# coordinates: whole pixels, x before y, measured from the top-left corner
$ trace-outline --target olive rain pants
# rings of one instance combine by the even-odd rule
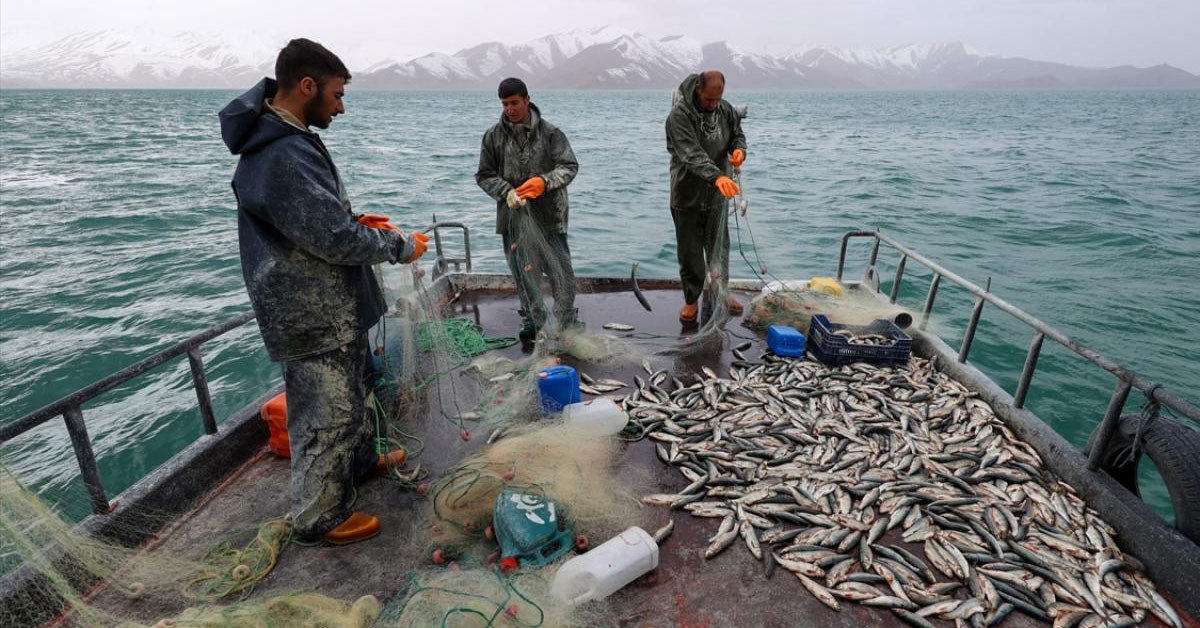
[[[540,283],[544,273],[548,278],[554,302],[554,313],[560,324],[574,319],[575,312],[573,304],[576,296],[576,288],[569,246],[566,233],[545,233],[539,224],[531,220],[518,221],[514,219],[502,236],[502,242],[508,264],[517,287],[518,297],[526,319],[532,320],[539,328],[545,323],[546,316]],[[540,233],[522,237],[519,229],[539,229]],[[512,249],[513,243],[517,243],[517,250]],[[532,270],[526,271],[525,266],[532,266]]]
[[[696,303],[704,289],[706,276],[712,263],[712,270],[720,270],[719,288],[722,293],[728,282],[729,254],[729,237],[727,223],[727,207],[707,210],[692,209],[682,210],[672,208],[671,212],[676,231],[677,253],[685,302],[689,304]],[[715,295],[710,292],[709,299]]]
[[[288,419],[287,424],[291,453],[291,505],[293,531],[302,539],[316,540],[349,517],[354,482],[370,474],[377,457],[375,438],[376,430],[373,415],[365,406],[367,377],[373,372],[366,334],[361,334],[357,339],[346,345],[322,354],[283,363]]]

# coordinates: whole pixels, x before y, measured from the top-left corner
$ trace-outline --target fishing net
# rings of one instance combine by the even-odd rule
[[[772,282],[765,287],[762,292],[751,301],[743,319],[743,324],[754,329],[764,329],[775,324],[792,326],[807,334],[813,314],[824,314],[831,322],[854,325],[863,325],[877,319],[891,320],[902,328],[907,328],[912,322],[912,315],[901,307],[884,303],[871,294],[861,290],[843,290],[838,294],[820,289],[810,289],[807,282],[795,283]]]
[[[232,532],[227,539],[206,550],[197,546],[195,556],[156,551],[156,540],[139,547],[127,547],[119,540],[144,529],[162,529],[168,518],[151,513],[128,517],[105,537],[94,536],[60,517],[47,503],[23,486],[6,468],[0,465],[0,594],[0,625],[103,626],[268,626],[287,625],[366,626],[379,610],[364,601],[353,605],[307,592],[249,600],[257,585],[272,569],[290,538],[290,526],[284,519],[270,520],[252,529]]]
[[[544,496],[559,504],[566,520],[573,524],[575,533],[591,539],[606,539],[633,525],[642,525],[647,513],[639,505],[640,490],[652,483],[648,472],[629,463],[623,454],[624,445],[618,438],[590,433],[587,429],[558,422],[548,422],[514,429],[510,434],[454,466],[432,485],[420,516],[423,523],[415,529],[428,532],[413,539],[420,544],[419,553],[428,556],[440,549],[447,559],[472,559],[482,562],[498,547],[488,531],[497,497],[507,488]]]
[[[541,418],[537,381],[539,371],[562,362],[577,366],[614,366],[643,358],[635,344],[610,334],[590,332],[579,320],[574,305],[574,275],[559,234],[547,232],[528,208],[511,211],[507,254],[519,296],[523,294],[522,319],[538,323],[536,337],[526,340],[521,357],[494,353],[519,343],[516,328],[499,337],[486,337],[475,320],[448,315],[455,294],[435,295],[420,272],[407,267],[378,266],[392,310],[373,331],[379,385],[391,425],[404,414],[405,406],[427,397],[436,400],[433,409],[465,436],[481,429],[495,435]]]
[[[224,606],[209,606],[188,608],[174,618],[161,620],[150,628],[192,627],[203,628],[272,628],[282,626],[301,626],[323,628],[366,628],[375,625],[381,610],[381,603],[373,595],[366,595],[351,603],[312,593],[297,593],[270,596],[260,600],[255,600]]]
[[[478,567],[456,567],[448,569],[432,569],[409,573],[407,586],[384,608],[375,626],[390,628],[423,626],[465,628],[481,628],[495,626],[531,627],[604,626],[601,609],[595,604],[584,607],[573,607],[558,601],[547,594],[549,582],[538,573],[519,573],[507,576],[498,570]]]

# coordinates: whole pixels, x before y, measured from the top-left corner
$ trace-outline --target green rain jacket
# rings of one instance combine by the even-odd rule
[[[484,134],[478,169],[475,176],[478,185],[497,202],[496,232],[502,234],[507,231],[509,220],[507,194],[533,176],[542,176],[546,185],[546,192],[537,199],[531,199],[522,211],[531,211],[546,233],[566,233],[568,222],[568,203],[567,186],[578,173],[578,164],[570,144],[562,131],[542,118],[539,109],[531,103],[530,108],[531,117],[528,131],[522,131],[503,117]]]
[[[732,105],[723,98],[714,112],[703,112],[695,103],[694,94],[699,75],[691,74],[683,81],[675,94],[671,111],[666,122],[667,149],[671,156],[670,168],[671,180],[670,201],[672,210],[705,210],[722,207],[727,201],[716,188],[714,182],[720,176],[726,174],[729,154],[736,148],[746,151],[746,140],[741,128],[740,117]]]

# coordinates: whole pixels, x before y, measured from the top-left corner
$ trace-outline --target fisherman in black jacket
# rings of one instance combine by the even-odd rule
[[[388,308],[372,265],[384,262],[412,263],[425,252],[427,236],[417,233],[405,234],[381,216],[355,216],[329,152],[310,125],[324,130],[343,109],[342,96],[351,75],[339,58],[318,43],[296,38],[279,52],[273,80],[266,78],[222,109],[220,117],[223,140],[232,153],[240,156],[232,183],[238,209],[239,241],[244,280],[269,357],[282,363],[287,396],[293,530],[300,538],[343,544],[364,539],[379,533],[379,519],[350,509],[353,482],[399,458],[400,452],[378,455],[365,406],[365,370],[370,361],[366,334]]]

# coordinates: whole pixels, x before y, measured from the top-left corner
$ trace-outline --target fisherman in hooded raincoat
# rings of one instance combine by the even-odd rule
[[[269,358],[283,364],[291,458],[291,510],[293,531],[299,538],[341,544],[363,540],[380,532],[379,518],[350,510],[354,482],[401,460],[403,451],[378,454],[374,440],[374,425],[365,405],[369,358],[367,333],[388,308],[372,265],[384,262],[413,263],[426,251],[426,235],[402,233],[383,216],[354,214],[336,167],[321,138],[309,127],[327,128],[334,116],[344,112],[342,97],[351,74],[334,54],[316,42],[298,38],[286,44],[276,60],[276,80],[266,78],[220,111],[222,137],[230,151],[240,157],[232,183],[237,204],[239,243],[245,284]]]
[[[677,253],[685,302],[679,313],[681,322],[692,323],[697,317],[699,296],[707,290],[707,299],[724,294],[728,281],[729,238],[727,224],[727,199],[739,194],[738,186],[726,175],[730,167],[740,168],[746,156],[746,140],[741,128],[741,117],[732,105],[722,98],[725,85],[724,76],[717,70],[687,76],[678,89],[666,125],[667,148],[670,155],[670,206],[676,233]],[[725,302],[731,314],[741,313],[742,305],[731,296]]]

